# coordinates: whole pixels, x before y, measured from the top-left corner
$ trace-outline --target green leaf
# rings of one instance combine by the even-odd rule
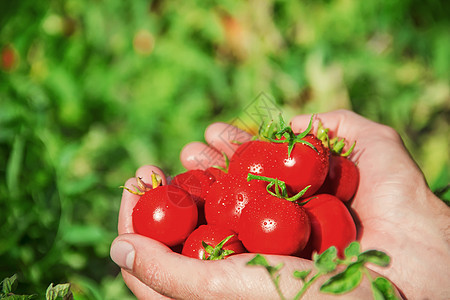
[[[382,291],[379,291],[374,285],[372,281],[371,286],[373,298],[375,300],[384,300],[385,298],[381,292]]]
[[[230,255],[236,252],[232,250],[222,250],[222,257],[225,257]]]
[[[270,265],[267,267],[266,268],[270,274],[274,274],[280,270],[284,265],[283,263],[279,263],[278,265],[274,266],[270,266]]]
[[[261,254],[256,254],[256,256],[248,262],[247,261],[247,265],[259,266],[268,267],[269,265],[269,264],[264,256],[260,255]]]
[[[360,261],[364,263],[368,262],[371,263],[384,267],[388,266],[390,262],[390,258],[388,255],[381,251],[375,250],[369,250],[362,253],[358,256],[358,261]]]
[[[214,250],[214,248],[210,245],[203,241],[202,240],[202,245],[207,253],[210,254],[212,254]]]
[[[361,268],[363,264],[360,262],[356,262],[351,264],[342,272],[332,277],[328,280],[320,287],[320,291],[328,293],[337,294],[342,294],[348,292],[352,290],[359,285],[362,279],[363,275]]]
[[[396,295],[395,290],[392,284],[386,279],[382,277],[378,277],[373,281],[372,281],[371,285],[374,297],[375,300],[394,300],[399,299]]]
[[[46,294],[46,300],[55,300],[59,297],[60,297],[65,300],[69,300],[74,298],[70,289],[70,283],[63,284],[59,284],[55,286],[54,287],[52,282],[47,289]]]
[[[361,253],[360,250],[360,246],[359,242],[356,241],[351,243],[345,248],[344,252],[345,256],[347,259],[351,259],[353,257],[357,256]]]
[[[311,273],[311,270],[307,270],[301,271],[295,270],[293,274],[294,277],[303,280],[301,281],[305,281],[306,277]]]
[[[275,266],[271,266],[267,261],[265,257],[259,254],[258,253],[255,257],[248,262],[247,261],[247,265],[260,266],[261,266],[265,267],[268,272],[272,275],[274,274],[281,269],[284,265],[285,264],[281,263]]]
[[[202,244],[205,250],[209,255],[207,258],[205,254],[203,258],[205,260],[220,260],[225,258],[225,257],[230,255],[234,253],[234,251],[232,250],[223,249],[224,244],[228,242],[234,235],[230,235],[224,239],[214,247],[210,245],[203,241],[202,240]]]
[[[2,292],[3,294],[7,294],[11,293],[16,289],[17,285],[17,274],[15,274],[10,277],[5,278],[1,283],[2,287]]]
[[[316,254],[313,255],[313,259],[316,267],[319,271],[320,272],[325,274],[331,272],[335,270],[337,266],[336,257],[337,259],[337,248],[333,246],[331,246],[331,247],[327,249],[321,254],[320,255]]]

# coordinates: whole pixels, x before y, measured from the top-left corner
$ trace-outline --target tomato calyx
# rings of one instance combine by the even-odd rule
[[[310,133],[312,127],[312,123],[314,115],[311,115],[310,121],[306,130],[298,134],[294,133],[291,126],[287,125],[280,113],[279,118],[279,123],[275,125],[271,121],[260,133],[264,138],[271,142],[276,143],[288,143],[288,157],[290,157],[295,144],[300,143],[304,144],[310,147],[317,152],[318,152],[317,148],[309,142],[303,139]],[[275,128],[280,128],[277,132]]]
[[[317,134],[317,138],[321,140],[324,145],[330,150],[331,154],[340,156],[344,157],[348,157],[353,151],[356,144],[356,141],[353,143],[349,150],[344,153],[342,153],[344,148],[346,144],[346,142],[345,138],[335,137],[330,139],[329,134],[329,128],[325,128],[321,122],[319,122],[319,126]]]
[[[212,168],[214,168],[218,169],[222,171],[226,174],[228,173],[230,161],[229,157],[227,156],[225,152],[222,151],[222,153],[225,163],[225,167],[223,167],[219,165],[213,165]]]
[[[154,172],[152,172],[151,178],[152,184],[151,188],[143,181],[141,177],[136,177],[137,183],[138,186],[132,185],[135,190],[133,190],[129,188],[124,186],[120,186],[120,188],[122,188],[135,195],[141,196],[145,194],[148,191],[157,188],[157,187],[162,185],[162,177]]]
[[[263,176],[255,175],[251,173],[248,173],[247,180],[248,182],[252,180],[260,180],[264,181],[269,182],[266,187],[266,191],[271,195],[276,197],[282,199],[302,205],[306,204],[306,202],[295,202],[302,197],[311,186],[311,185],[306,186],[306,187],[295,195],[290,197],[289,196],[287,191],[287,187],[284,181],[282,181],[276,178],[272,178]],[[273,188],[275,192],[272,191],[272,186]]]
[[[202,246],[204,247],[205,251],[205,252],[202,259],[205,260],[221,260],[234,253],[234,251],[232,250],[223,249],[224,244],[228,242],[234,235],[230,235],[224,239],[214,247],[210,245],[203,241],[202,242]],[[210,256],[206,256],[206,253],[210,254],[208,255]]]

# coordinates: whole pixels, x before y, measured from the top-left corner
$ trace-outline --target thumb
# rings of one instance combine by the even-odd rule
[[[157,241],[135,234],[123,234],[116,238],[111,247],[111,256],[112,260],[151,289],[160,294],[171,298],[192,299],[235,299],[239,298],[250,299],[279,299],[276,291],[267,273],[261,268],[246,267],[246,263],[252,259],[252,254],[236,255],[221,261],[204,261],[184,256],[173,252],[167,247]]]

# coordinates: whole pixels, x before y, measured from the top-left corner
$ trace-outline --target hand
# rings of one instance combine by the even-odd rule
[[[347,138],[349,142],[358,141],[353,158],[358,161],[361,174],[360,187],[352,205],[364,226],[361,242],[363,249],[379,249],[387,252],[392,258],[392,268],[376,270],[390,279],[409,297],[439,299],[449,294],[444,281],[448,276],[448,236],[444,231],[448,224],[448,208],[429,191],[420,172],[404,148],[397,134],[390,128],[374,123],[346,110],[319,115],[325,127],[333,129],[334,133]],[[176,254],[159,242],[134,234],[131,222],[131,211],[138,197],[124,191],[119,218],[119,236],[113,244],[110,255],[122,268],[124,280],[139,299],[154,299],[167,297],[180,298],[279,298],[266,272],[261,268],[244,266],[254,256],[250,254],[235,255],[223,261],[208,262],[192,259]],[[221,162],[220,150],[231,156],[236,147],[230,140],[248,141],[250,136],[228,125],[217,123],[207,129],[205,137],[210,146],[199,143],[192,143],[186,146],[181,154],[182,163],[189,169],[204,167]],[[282,261],[286,264],[281,273],[280,286],[286,296],[293,296],[300,287],[299,282],[292,278],[292,270],[312,269],[311,261],[293,257],[267,255],[269,261],[272,265]],[[357,299],[371,297],[368,282],[364,282],[358,289],[342,297],[346,299],[353,297]],[[162,171],[155,167],[146,166],[139,169],[136,174],[148,182],[152,170],[162,175]],[[310,116],[298,116],[292,120],[293,130],[305,129]],[[317,299],[319,281],[305,294],[306,298]],[[131,179],[125,184],[129,187],[135,180]],[[319,298],[323,299],[327,295],[321,294]],[[233,137],[224,138],[229,133]]]
[[[359,188],[351,205],[361,221],[361,248],[366,249],[376,249],[386,252],[391,258],[391,266],[387,268],[372,268],[389,279],[410,299],[448,299],[450,292],[448,281],[450,277],[450,225],[450,209],[430,191],[421,172],[407,152],[399,135],[391,128],[367,120],[351,112],[339,111],[318,115],[326,128],[330,128],[331,135],[345,137],[350,143],[358,141],[352,159],[357,162],[360,172],[360,181]],[[309,120],[309,116],[297,116],[292,121],[293,131],[304,128]]]

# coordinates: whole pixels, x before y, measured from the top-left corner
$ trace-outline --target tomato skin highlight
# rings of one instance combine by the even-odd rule
[[[267,158],[271,155],[273,155],[273,145],[267,142],[256,140],[258,141],[250,141],[240,145],[230,160],[229,169],[229,173],[240,177],[245,179],[249,173],[257,175],[266,176],[267,172],[267,169],[275,168],[275,165],[267,163]]]
[[[207,223],[217,225],[227,229],[230,229],[237,233],[239,232],[239,221],[243,208],[253,199],[258,199],[258,197],[267,193],[265,189],[266,183],[255,181],[248,182],[241,177],[234,176],[230,174],[226,174],[211,185],[206,197],[205,204],[205,214]]]
[[[249,252],[258,253],[270,254],[291,255],[300,251],[304,248],[307,243],[310,233],[311,228],[308,216],[302,207],[295,203],[267,194],[258,201],[252,201],[243,209],[239,224],[240,225],[239,238]]]
[[[333,195],[339,198],[342,202],[347,202],[353,197],[357,190],[359,183],[359,170],[355,164],[351,161],[348,158],[336,155],[332,155],[330,158],[330,166],[329,171],[324,183],[320,189],[319,189],[318,193],[324,193]]]
[[[189,193],[179,187],[172,185],[165,185],[149,190],[142,195],[134,207],[132,217],[134,232],[159,241],[168,246],[175,246],[183,242],[196,227],[198,216],[197,207]]]
[[[189,257],[196,258],[202,260],[205,255],[206,259],[209,255],[205,250],[202,244],[202,241],[214,247],[227,237],[231,235],[235,235],[225,243],[222,249],[227,250],[232,250],[235,252],[231,255],[247,252],[242,243],[238,238],[236,233],[234,231],[217,226],[208,224],[209,225],[202,225],[193,231],[186,240],[183,247],[182,254]]]
[[[310,134],[303,139],[312,144],[317,150],[317,151],[307,145],[300,143],[296,143],[289,157],[287,143],[277,143],[261,141],[253,141],[242,144],[230,160],[229,173],[245,177],[250,173],[257,175],[275,178],[285,182],[288,189],[288,193],[292,196],[303,190],[306,186],[311,185],[307,192],[303,196],[303,198],[313,195],[323,184],[328,173],[329,167],[329,150],[314,136]]]
[[[356,240],[356,225],[350,213],[347,208],[340,199],[332,195],[324,194],[318,194],[306,200],[311,200],[302,206],[308,215],[311,223],[311,232],[310,239],[307,246],[299,256],[310,259],[311,255],[314,251],[321,253],[333,245],[338,249],[338,254],[342,257],[345,249],[352,241]]]

